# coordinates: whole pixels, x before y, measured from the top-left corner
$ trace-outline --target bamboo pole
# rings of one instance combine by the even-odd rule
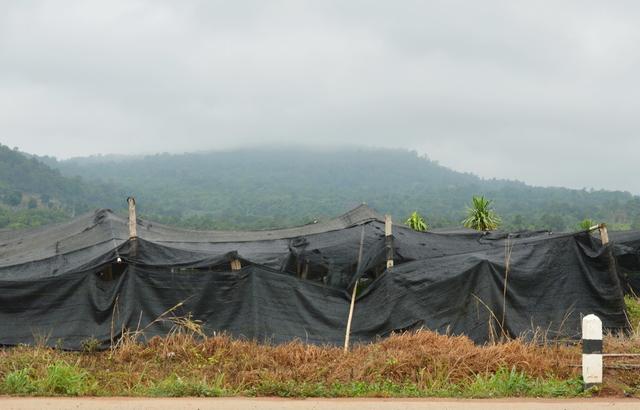
[[[350,307],[347,324],[346,332],[345,336],[344,353],[347,353],[349,348],[350,334],[351,327],[353,314],[355,305],[355,302],[358,284],[358,280],[356,280],[353,289],[351,297]]]
[[[357,279],[352,292],[349,312],[345,336],[344,353],[346,353],[349,347],[350,333],[353,315],[358,284],[359,279]],[[357,262],[356,269],[356,273],[358,273],[360,268],[362,257],[364,240],[365,226],[362,226],[361,235]]]
[[[386,265],[387,269],[394,267],[393,253],[393,249],[392,226],[392,220],[390,215],[385,215],[385,241],[387,252],[387,261]]]

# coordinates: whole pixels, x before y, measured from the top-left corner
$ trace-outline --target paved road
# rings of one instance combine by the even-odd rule
[[[0,410],[64,410],[68,409],[115,410],[203,410],[207,409],[226,410],[243,410],[264,409],[269,410],[284,409],[296,410],[300,409],[321,410],[391,410],[435,409],[440,410],[477,410],[481,409],[500,410],[533,410],[542,409],[575,410],[607,409],[626,410],[640,410],[640,400],[626,399],[536,400],[535,399],[466,400],[434,399],[298,399],[254,398],[217,398],[213,399],[193,398],[78,398],[16,398],[0,397]]]

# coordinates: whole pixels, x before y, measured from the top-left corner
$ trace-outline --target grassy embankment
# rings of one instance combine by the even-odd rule
[[[583,392],[580,377],[580,345],[526,343],[518,340],[477,347],[468,338],[445,336],[426,331],[396,335],[373,344],[356,346],[344,355],[341,348],[312,346],[299,343],[272,346],[237,340],[224,336],[202,338],[195,327],[191,332],[177,332],[163,339],[155,338],[145,345],[134,342],[132,338],[123,338],[113,349],[102,352],[92,351],[93,344],[87,343],[85,352],[66,352],[41,346],[32,347],[22,346],[0,350],[0,394],[25,395],[184,396],[229,396],[233,395],[303,397],[425,397],[429,396],[466,397],[571,397],[585,395],[623,395],[640,397],[640,369],[622,367],[621,362],[640,364],[640,360],[625,358],[607,358],[604,363],[617,367],[605,369],[605,384],[597,391]],[[640,332],[637,328],[633,335],[624,337],[608,336],[605,340],[605,352],[640,352]],[[628,298],[630,320],[637,326],[640,322],[640,302]]]

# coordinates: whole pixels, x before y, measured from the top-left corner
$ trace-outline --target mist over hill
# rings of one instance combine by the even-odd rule
[[[482,179],[472,174],[456,172],[414,152],[405,150],[352,148],[346,149],[246,149],[233,151],[126,156],[104,155],[59,161],[51,157],[37,157],[0,145],[0,228],[17,229],[65,220],[79,214],[102,206],[124,213],[126,195],[135,195],[141,216],[174,225],[198,229],[258,229],[299,225],[336,216],[364,202],[381,213],[390,213],[396,222],[402,222],[414,209],[423,214],[432,228],[459,226],[472,195],[483,195],[494,200],[495,207],[503,220],[502,228],[509,230],[531,229],[574,230],[581,219],[588,218],[609,223],[613,229],[640,229],[640,198],[625,192],[533,187],[518,181]]]
[[[381,213],[391,213],[396,221],[403,221],[411,211],[416,210],[423,214],[432,227],[459,226],[472,195],[483,195],[494,200],[495,209],[502,216],[504,229],[514,230],[543,228],[558,231],[577,229],[579,221],[588,218],[609,223],[615,229],[640,228],[640,198],[627,192],[562,188],[534,187],[518,181],[482,179],[472,174],[456,172],[412,151],[397,149],[350,148],[346,149],[258,148],[229,151],[141,156],[93,156],[60,161],[47,157],[43,160],[67,178],[82,178],[100,186],[114,187],[136,196],[139,209],[143,216],[167,223],[194,228],[243,229],[298,225],[340,214],[364,202]]]

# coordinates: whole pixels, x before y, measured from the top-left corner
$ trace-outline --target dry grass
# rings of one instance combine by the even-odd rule
[[[27,370],[32,380],[45,379],[51,365],[64,362],[73,365],[87,377],[87,384],[92,385],[83,394],[120,395],[150,394],[163,381],[169,385],[186,382],[214,386],[222,394],[280,394],[289,387],[295,393],[316,395],[313,391],[308,392],[308,386],[322,387],[319,395],[327,394],[327,385],[336,391],[335,386],[384,386],[370,391],[372,395],[386,395],[385,391],[404,386],[410,386],[412,391],[438,394],[450,391],[453,387],[473,384],[479,376],[485,376],[507,369],[532,379],[570,380],[576,378],[578,369],[567,365],[579,362],[579,351],[577,347],[554,346],[538,346],[517,341],[487,346],[476,346],[467,337],[452,337],[423,331],[396,335],[376,343],[357,346],[345,354],[340,347],[321,347],[296,342],[275,346],[259,344],[251,341],[236,340],[226,336],[203,338],[181,332],[175,332],[165,338],[154,338],[146,344],[137,343],[130,339],[124,339],[113,349],[105,352],[85,353],[65,352],[44,347],[25,347],[7,348],[0,351],[0,379],[5,379],[10,372]]]
[[[236,339],[226,336],[204,337],[194,328],[180,326],[180,330],[174,331],[164,338],[154,338],[145,344],[137,343],[132,335],[125,335],[109,350],[101,352],[66,352],[41,346],[6,348],[0,350],[0,387],[0,392],[15,394],[151,395],[203,395],[364,396],[457,396],[530,395],[559,396],[580,394],[579,379],[580,347],[560,344],[537,344],[514,340],[503,343],[479,346],[462,336],[454,337],[423,331],[395,335],[375,343],[355,346],[346,354],[341,347],[317,346],[296,342],[274,346]],[[608,369],[605,374],[605,385],[597,395],[640,395],[640,370]],[[640,337],[636,334],[631,337],[607,336],[605,344],[605,352],[640,352]],[[69,387],[59,380],[50,378],[72,378],[75,384]],[[606,363],[619,364],[619,359],[607,359]]]

